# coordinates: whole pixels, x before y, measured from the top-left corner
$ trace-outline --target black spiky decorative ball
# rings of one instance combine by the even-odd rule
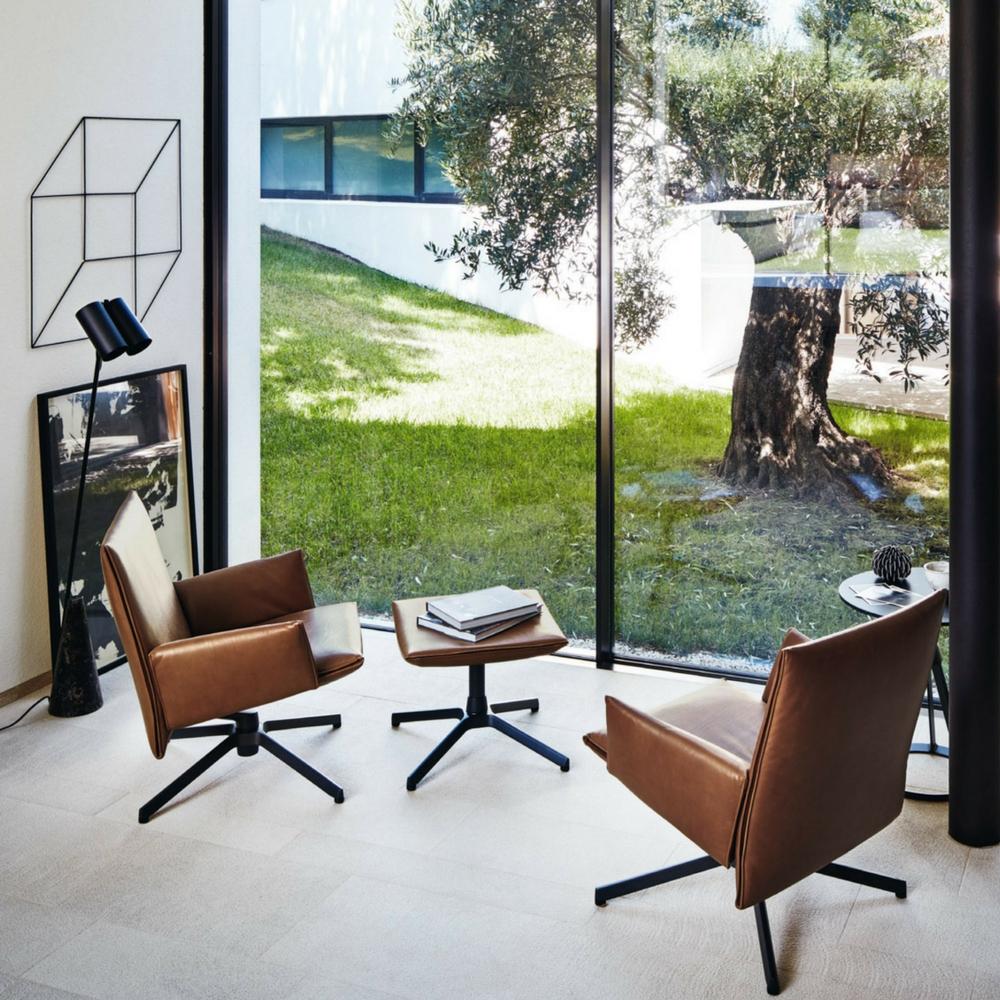
[[[912,568],[911,558],[897,545],[887,545],[879,548],[874,552],[872,560],[872,569],[877,578],[890,585],[899,584],[909,576]]]

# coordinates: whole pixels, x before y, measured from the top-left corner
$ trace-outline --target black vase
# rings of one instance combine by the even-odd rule
[[[86,614],[86,609],[82,596],[69,597],[66,608],[57,657],[53,670],[53,678],[48,710],[51,715],[61,717],[74,717],[89,714],[99,709],[104,704]]]

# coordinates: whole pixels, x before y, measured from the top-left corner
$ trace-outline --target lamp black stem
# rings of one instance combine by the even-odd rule
[[[58,648],[55,662],[59,661],[65,631],[66,611],[70,598],[76,559],[90,450],[97,398],[99,380],[102,367],[102,359],[99,352],[95,352],[95,366],[88,409],[84,448],[81,464],[67,574]]]

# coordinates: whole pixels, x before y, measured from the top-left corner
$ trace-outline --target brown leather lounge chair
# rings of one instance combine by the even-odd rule
[[[707,853],[703,857],[596,889],[596,904],[716,867],[735,867],[737,909],[754,908],[767,991],[777,995],[780,987],[764,901],[814,872],[906,896],[906,881],[869,873],[835,861],[891,823],[902,810],[908,752],[936,644],[946,594],[938,592],[901,611],[814,642],[791,630],[780,649],[761,699],[722,682],[646,714],[611,697],[606,698],[607,731],[588,734],[583,741],[607,761],[607,769],[643,801]]]
[[[316,607],[300,550],[208,573],[176,583],[169,578],[151,522],[141,501],[133,491],[123,502],[106,534],[101,549],[101,561],[112,610],[132,672],[152,753],[162,759],[170,739],[223,736],[224,740],[138,810],[141,824],[234,748],[240,756],[254,756],[262,747],[339,802],[344,800],[343,790],[267,735],[268,731],[316,726],[340,727],[340,715],[269,721],[261,727],[257,712],[248,709],[314,688],[347,675],[363,665],[362,644],[356,605],[349,603]],[[199,725],[212,719],[230,719],[225,724]]]

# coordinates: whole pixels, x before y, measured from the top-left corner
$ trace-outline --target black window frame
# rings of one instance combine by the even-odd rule
[[[380,194],[362,195],[333,193],[334,172],[333,141],[336,124],[340,122],[369,121],[388,122],[392,116],[384,114],[358,114],[354,115],[263,118],[260,124],[261,130],[271,127],[320,126],[324,128],[325,158],[324,191],[307,191],[288,189],[261,188],[260,198],[287,200],[297,200],[439,204],[465,204],[462,194],[427,193],[424,189],[425,148],[417,139],[415,129],[413,141],[414,150],[413,163],[413,195],[386,195]]]
[[[325,192],[330,189],[332,164],[331,131],[330,126],[325,118],[310,117],[310,118],[281,119],[261,121],[261,134],[265,126],[278,127],[324,127],[324,190],[274,189],[286,191],[284,196],[306,199],[322,199],[326,197]],[[261,190],[263,198],[265,190],[262,186]]]

